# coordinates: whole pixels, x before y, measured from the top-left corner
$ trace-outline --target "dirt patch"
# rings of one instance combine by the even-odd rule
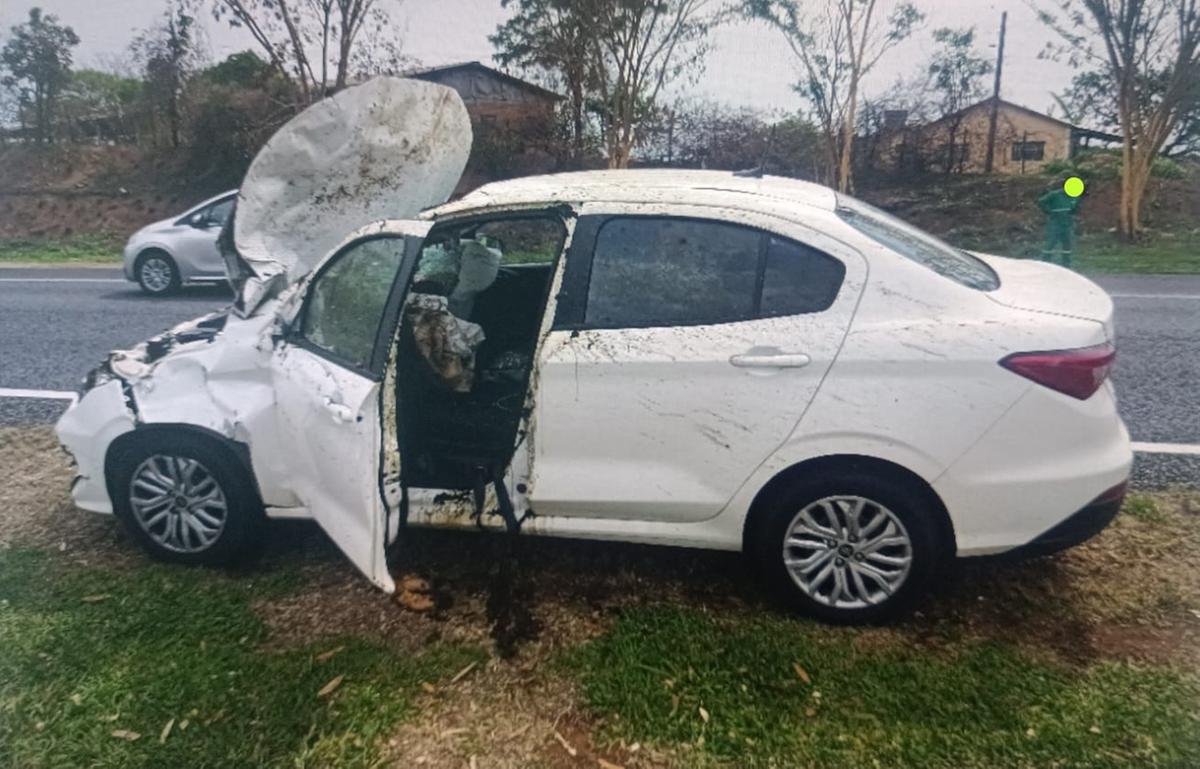
[[[504,538],[468,532],[407,531],[395,564],[396,573],[415,575],[429,582],[434,608],[426,612],[406,611],[359,576],[315,525],[304,523],[273,524],[266,553],[245,571],[254,575],[297,569],[296,589],[282,597],[262,600],[254,607],[269,628],[271,645],[298,646],[349,636],[369,637],[405,652],[442,640],[492,650],[492,656],[455,682],[430,682],[413,719],[382,741],[391,766],[465,767],[474,756],[479,767],[593,766],[653,767],[688,763],[650,746],[606,745],[598,737],[601,725],[583,707],[570,679],[555,667],[560,653],[604,632],[622,612],[641,605],[682,604],[717,613],[775,612],[743,559],[733,554],[537,538],[523,539],[509,598],[541,632],[524,636],[509,659],[502,659],[494,641],[495,611],[488,613]],[[912,618],[894,627],[852,629],[806,625],[807,631],[826,634],[861,650],[920,649],[952,657],[976,643],[996,640],[1013,644],[1033,656],[1082,667],[1107,658],[1200,669],[1200,495],[1183,493],[1154,494],[1148,514],[1122,514],[1106,532],[1086,545],[1052,557],[1014,563],[980,562],[958,565]],[[76,562],[136,568],[146,560],[111,519],[75,510],[67,494],[72,473],[49,428],[0,428],[0,463],[9,473],[0,496],[0,543],[44,548]]]
[[[18,545],[41,548],[62,553],[82,564],[105,562],[119,563],[135,554],[132,544],[111,516],[98,515],[77,509],[69,497],[69,490],[74,474],[67,456],[61,449],[50,427],[0,427],[0,467],[5,468],[6,480],[0,488],[0,545]]]
[[[523,644],[519,656],[508,661],[496,658],[470,671],[459,681],[428,688],[418,706],[420,714],[385,741],[386,766],[445,769],[475,766],[502,769],[531,767],[609,769],[613,767],[658,767],[670,765],[670,755],[636,745],[597,746],[594,736],[597,725],[580,707],[580,697],[567,677],[555,673],[552,660],[563,645],[563,640],[539,641]]]

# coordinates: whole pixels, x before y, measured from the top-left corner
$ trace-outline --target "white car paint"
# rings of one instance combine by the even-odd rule
[[[738,177],[720,172],[627,171],[566,174],[492,184],[408,221],[382,222],[360,229],[342,243],[370,235],[400,237],[413,249],[434,224],[486,213],[568,207],[568,245],[578,217],[609,213],[703,218],[743,224],[808,243],[843,261],[847,272],[835,304],[825,313],[707,326],[572,332],[551,329],[566,259],[558,259],[527,401],[533,408],[504,481],[519,510],[538,511],[522,530],[532,533],[741,550],[746,518],[757,494],[781,472],[811,459],[847,455],[871,457],[903,467],[933,488],[951,515],[958,555],[981,555],[1020,547],[1128,477],[1132,456],[1110,384],[1079,401],[1003,369],[998,362],[1014,352],[1080,348],[1112,340],[1112,302],[1095,284],[1066,270],[986,256],[1002,284],[994,293],[969,288],[898,255],[850,226],[836,214],[838,198],[826,188],[789,179]],[[241,231],[244,294],[214,334],[186,323],[153,344],[114,355],[58,425],[60,439],[79,465],[73,496],[83,509],[112,512],[103,472],[106,449],[121,434],[155,425],[193,425],[243,445],[269,516],[315,518],[360,570],[384,590],[394,589],[383,558],[385,544],[396,537],[399,461],[393,367],[378,381],[304,350],[284,337],[322,260],[299,256],[303,235],[300,197],[282,205],[300,240],[276,230],[274,246]],[[471,526],[468,503],[414,490],[409,524]],[[738,355],[787,356],[785,367],[731,365]],[[280,182],[264,174],[254,195],[271,195]],[[445,151],[435,165],[456,166],[462,153]],[[391,198],[410,217],[417,196]],[[382,86],[403,101],[406,84]],[[355,214],[344,206],[335,220],[350,223]],[[273,207],[260,201],[263,228]],[[448,178],[433,168],[423,178]]]
[[[722,221],[769,230],[812,245],[840,259],[848,270],[834,306],[820,313],[697,326],[550,332],[539,363],[537,435],[531,499],[539,515],[653,520],[684,523],[716,517],[751,472],[789,438],[837,356],[866,281],[867,266],[859,252],[799,223],[737,208],[715,209],[703,206],[595,202],[580,207],[580,216],[657,214]],[[747,360],[758,365],[730,365],[734,357]]]

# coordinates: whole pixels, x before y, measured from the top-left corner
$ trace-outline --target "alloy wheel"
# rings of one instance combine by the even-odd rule
[[[140,269],[140,276],[143,284],[151,291],[155,293],[160,293],[167,290],[171,285],[173,277],[172,265],[164,257],[156,256],[149,256],[143,260]]]
[[[195,459],[172,455],[154,454],[141,462],[132,475],[129,492],[133,515],[138,524],[157,545],[176,553],[196,553],[207,549],[219,538],[228,518],[228,507],[223,489],[208,468]]]
[[[899,518],[884,505],[862,496],[833,496],[818,500],[804,507],[793,519],[786,531],[782,554],[787,571],[797,586],[811,599],[832,608],[853,609],[877,605],[886,601],[899,590],[907,578],[912,567],[913,547],[909,533]]]

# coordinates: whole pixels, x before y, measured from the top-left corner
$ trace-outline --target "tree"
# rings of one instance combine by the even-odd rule
[[[1063,93],[1054,96],[1069,122],[1086,125],[1104,131],[1115,133],[1121,131],[1119,115],[1113,98],[1116,88],[1106,69],[1094,69],[1077,74],[1073,79],[1070,87]],[[1169,157],[1179,157],[1200,154],[1200,99],[1190,99],[1190,107],[1185,107],[1179,116],[1177,128],[1164,146],[1162,153]],[[1140,92],[1151,98],[1160,98],[1169,80],[1167,73],[1157,71],[1151,79],[1142,85]]]
[[[992,71],[992,63],[974,52],[975,28],[958,29],[940,28],[933,32],[933,39],[939,46],[933,55],[928,68],[930,82],[945,122],[946,138],[944,169],[947,174],[955,170],[961,173],[965,152],[959,151],[956,142],[965,114],[963,110],[980,99],[987,90],[982,79]]]
[[[687,100],[678,102],[668,110],[659,110],[654,122],[645,126],[639,156],[652,163],[685,168],[706,168],[736,171],[762,167],[770,173],[802,178],[814,178],[821,149],[818,133],[810,123],[796,116],[777,117],[746,107],[737,107],[709,101]]]
[[[401,60],[388,14],[376,5],[376,0],[211,0],[214,17],[249,32],[266,55],[268,63],[283,77],[293,84],[303,103],[310,103],[345,87],[357,65],[359,71],[386,70]],[[374,48],[380,49],[386,55],[377,57]]]
[[[596,101],[600,112],[609,167],[624,168],[628,166],[641,124],[654,110],[663,87],[684,74],[698,70],[707,51],[706,37],[719,18],[708,12],[708,0],[587,0],[581,3],[588,10],[585,22],[592,33],[589,49],[597,76]]]
[[[54,140],[54,117],[59,95],[69,79],[73,48],[79,43],[79,38],[70,27],[60,25],[56,16],[43,14],[40,8],[32,7],[26,23],[11,27],[12,36],[0,53],[0,61],[6,71],[0,83],[16,92],[20,111],[23,116],[27,109],[33,112],[34,138],[39,144]]]
[[[251,51],[243,51],[229,55],[223,60],[204,69],[199,75],[207,81],[217,85],[257,88],[265,85],[275,73],[271,66]]]
[[[1075,65],[1085,60],[1097,66],[1112,87],[1109,104],[1115,111],[1122,138],[1121,196],[1118,228],[1126,239],[1135,239],[1142,229],[1142,208],[1154,161],[1178,130],[1181,119],[1194,109],[1200,97],[1200,0],[1056,0],[1059,15],[1043,9],[1039,15],[1060,37],[1064,44],[1049,51],[1051,55],[1067,55]]]
[[[516,14],[498,28],[488,39],[496,49],[494,59],[503,66],[515,66],[523,70],[541,70],[560,82],[566,91],[571,135],[572,158],[578,163],[584,154],[586,123],[585,113],[587,98],[597,81],[589,48],[592,35],[585,25],[586,14],[578,12],[578,0],[502,0],[502,7],[516,6]]]
[[[698,71],[707,50],[707,34],[720,18],[709,10],[711,0],[520,0],[516,17],[500,27],[492,38],[499,61],[548,70],[560,77],[570,91],[573,131],[577,151],[581,153],[586,111],[598,116],[609,167],[627,167],[645,121],[653,116],[662,88],[681,76]]]
[[[880,0],[821,0],[819,10],[812,10],[807,0],[742,0],[742,10],[747,17],[761,20],[781,32],[801,65],[804,80],[795,87],[810,102],[826,140],[828,159],[827,178],[843,193],[851,190],[854,135],[863,79],[889,50],[912,34],[924,17],[910,2],[897,2],[885,19]]]
[[[186,83],[198,66],[200,57],[195,20],[180,2],[169,6],[160,25],[139,35],[131,46],[135,59],[143,68],[145,94],[153,107],[152,114],[165,114],[169,142],[172,147],[180,146]]]
[[[133,141],[137,135],[139,120],[139,103],[142,92],[142,80],[95,69],[82,69],[71,72],[69,80],[62,90],[58,109],[60,120],[71,140],[76,141],[86,138],[117,141]]]

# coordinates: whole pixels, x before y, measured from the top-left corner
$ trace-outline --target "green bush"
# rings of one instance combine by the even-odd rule
[[[1042,169],[1043,174],[1053,176],[1077,175],[1090,180],[1114,180],[1120,178],[1123,166],[1120,152],[1116,150],[1083,150],[1071,159],[1058,159],[1047,162]],[[1178,179],[1187,177],[1187,173],[1183,166],[1171,158],[1161,157],[1155,159],[1151,171],[1152,178]]]

